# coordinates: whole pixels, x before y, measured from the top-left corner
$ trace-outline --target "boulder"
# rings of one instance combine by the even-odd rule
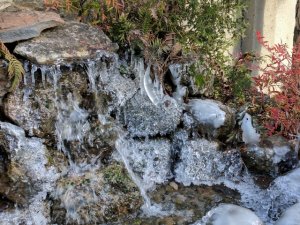
[[[142,140],[128,139],[123,138],[118,140],[116,145],[117,149],[123,160],[126,160],[133,172],[137,175],[145,189],[149,189],[153,187],[157,184],[161,184],[165,182],[172,177],[171,170],[171,144],[169,140],[161,138],[159,139]]]
[[[114,163],[102,169],[94,168],[91,170],[79,173],[71,173],[61,178],[57,183],[57,189],[53,196],[52,213],[52,224],[100,224],[118,221],[125,218],[130,214],[136,212],[142,204],[142,200],[138,188],[131,180],[126,172],[126,169],[118,164]]]
[[[14,6],[15,10],[9,10],[12,6],[8,5],[5,9],[4,6],[0,15],[0,40],[5,43],[10,43],[22,40],[26,40],[35,37],[39,36],[43,30],[55,27],[63,24],[64,22],[57,13],[51,12],[31,11],[33,10],[16,7]]]
[[[224,225],[222,224],[231,225],[263,225],[263,223],[255,214],[255,213],[248,209],[243,207],[231,204],[220,204],[219,206],[213,209],[208,212],[204,219],[202,219],[202,224],[201,222],[197,222],[193,225]]]
[[[26,138],[24,130],[14,125],[8,123],[0,122],[0,169],[1,173],[0,178],[0,194],[5,196],[10,200],[19,205],[28,205],[32,197],[38,193],[49,189],[49,187],[57,178],[56,170],[52,167],[48,168],[45,166],[48,162],[47,157],[47,150],[40,139],[36,138]]]
[[[217,142],[209,141],[205,139],[196,139],[192,140],[186,140],[182,146],[180,153],[179,163],[176,164],[175,171],[175,177],[176,181],[188,186],[192,184],[196,185],[205,184],[210,185],[215,184],[219,184],[227,180],[234,181],[239,179],[242,173],[243,167],[243,163],[241,159],[240,154],[237,150],[231,150],[223,152],[219,151],[219,146]]]
[[[296,203],[300,202],[300,168],[297,168],[282,176],[277,177],[272,183],[270,187],[268,188],[268,192],[271,193],[270,197],[272,201],[271,202],[270,208],[268,214],[270,217],[275,218],[279,218],[280,215],[288,208]]]
[[[15,49],[14,52],[28,59],[32,62],[39,64],[52,64],[55,62],[81,60],[85,59],[96,58],[100,50],[109,52],[116,51],[118,48],[117,44],[113,44],[105,34],[101,30],[83,23],[74,22],[70,22],[51,30],[49,30],[41,34],[41,36],[18,44]]]
[[[154,105],[146,94],[142,94],[139,90],[130,101],[129,99],[123,108],[122,112],[123,118],[123,123],[132,136],[142,137],[160,135],[165,135],[174,131],[177,127],[181,120],[182,108],[176,101],[176,100],[166,95],[164,97],[161,105]]]
[[[287,172],[296,167],[298,163],[298,155],[289,144],[287,140],[280,136],[272,136],[265,139],[258,145],[247,145],[241,149],[243,159],[246,165],[249,169],[259,173],[263,173],[275,177],[279,175]]]
[[[203,134],[213,137],[226,137],[231,132],[235,125],[235,112],[230,108],[217,101],[209,99],[193,99],[189,101],[187,106],[187,110],[190,114],[194,120],[193,126],[197,128]]]
[[[284,212],[280,218],[276,221],[275,225],[295,225],[300,224],[300,203],[297,203],[289,208],[285,211]]]

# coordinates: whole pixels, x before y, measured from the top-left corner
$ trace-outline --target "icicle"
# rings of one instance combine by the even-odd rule
[[[161,84],[158,83],[158,81],[154,81],[154,84],[150,76],[150,65],[148,65],[148,66],[145,73],[144,78],[144,87],[147,94],[152,103],[156,106],[157,106],[162,102],[161,99],[161,91],[159,87],[157,86]]]
[[[45,77],[47,69],[47,67],[45,66],[41,66],[40,68],[42,79],[42,83],[44,88],[45,86]]]
[[[183,102],[183,98],[186,94],[186,87],[181,86],[180,81],[181,77],[180,74],[182,71],[182,67],[184,66],[177,64],[172,64],[174,65],[170,65],[169,68],[170,71],[172,76],[172,81],[176,86],[176,90],[173,94],[173,98],[179,103],[181,103]]]
[[[85,65],[86,71],[86,72],[88,76],[89,82],[89,88],[91,92],[97,93],[96,80],[98,76],[98,74],[96,70],[96,68],[95,61],[90,60],[89,59]]]
[[[27,79],[26,78],[29,71],[29,62],[27,61],[24,62],[24,67],[25,73],[23,78],[24,80],[24,84],[26,87],[27,83]]]
[[[32,86],[35,86],[35,75],[34,75],[37,70],[38,69],[36,65],[32,64],[31,71],[31,80]]]

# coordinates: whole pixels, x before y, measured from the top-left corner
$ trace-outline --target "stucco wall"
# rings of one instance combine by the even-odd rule
[[[246,32],[246,37],[242,39],[241,45],[241,49],[243,52],[250,51],[261,52],[262,55],[267,52],[258,45],[256,38],[256,31],[260,31],[266,39],[270,44],[274,44],[282,42],[287,44],[290,49],[293,47],[293,42],[295,22],[295,18],[296,6],[297,0],[249,0],[249,6],[248,11],[245,15],[249,22],[249,26]]]

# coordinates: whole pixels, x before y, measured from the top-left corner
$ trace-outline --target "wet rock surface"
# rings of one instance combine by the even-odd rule
[[[52,208],[52,223],[61,224],[99,224],[101,223],[125,220],[126,216],[130,215],[138,210],[142,203],[142,200],[137,187],[130,179],[124,167],[118,164],[114,163],[102,169],[96,169],[79,174],[68,174],[60,179],[57,184],[57,189],[53,197],[54,201]]]
[[[55,132],[55,124],[58,110],[56,102],[57,100],[54,94],[56,91],[54,85],[51,81],[46,83],[42,82],[41,74],[35,73],[32,78],[30,70],[25,76],[26,79],[29,86],[22,90],[18,90],[14,93],[10,93],[5,99],[4,104],[4,112],[7,117],[27,131],[29,135],[33,136],[52,138]],[[87,80],[83,73],[66,70],[61,75],[62,78],[59,84],[64,92],[62,95],[66,97],[65,95],[70,92],[77,96],[83,95],[87,89]],[[50,77],[48,79],[55,78],[50,76],[52,74],[46,74]],[[36,82],[33,85],[32,81]]]
[[[3,9],[0,15],[0,40],[5,43],[10,43],[22,40],[25,40],[39,36],[43,30],[55,27],[63,24],[64,20],[61,19],[59,15],[53,12],[46,12],[34,11],[26,8],[22,8],[18,6],[9,5]],[[14,7],[14,10],[11,9]]]
[[[41,36],[25,42],[18,44],[15,49],[14,52],[38,64],[50,64],[59,61],[73,61],[77,59],[79,60],[91,58],[96,58],[97,54],[97,50],[105,50],[109,52],[117,50],[118,46],[110,41],[106,35],[101,30],[82,23],[70,22],[64,25],[49,31],[44,32]]]
[[[254,172],[266,174],[276,178],[279,174],[283,174],[297,167],[298,161],[298,155],[284,138],[279,136],[272,136],[262,141],[262,143],[258,145],[248,145],[241,150],[244,162],[250,170],[253,170]]]
[[[171,144],[169,140],[161,138],[161,139],[148,140],[144,140],[124,139],[119,141],[118,145],[123,156],[126,157],[133,171],[139,176],[142,181],[147,181],[144,185],[148,188],[153,188],[156,184],[160,184],[165,182],[172,177],[171,168]]]
[[[178,184],[174,182],[170,182],[170,183],[157,187],[156,191],[151,194],[151,197],[154,202],[161,204],[163,209],[169,209],[170,215],[163,216],[162,218],[157,217],[145,218],[142,217],[139,219],[125,223],[126,225],[133,224],[149,225],[154,224],[171,224],[186,225],[190,224],[194,222],[200,217],[204,216],[211,208],[217,206],[220,202],[227,203],[234,203],[239,201],[239,194],[235,191],[225,187],[226,186],[194,186],[186,187],[182,185]],[[174,188],[174,183],[176,184],[176,188]]]
[[[124,107],[123,112],[124,125],[126,126],[128,131],[134,136],[143,137],[147,136],[164,135],[173,132],[177,127],[180,122],[182,112],[182,108],[178,105],[176,101],[170,97],[166,96],[162,104],[158,106],[153,105],[153,104],[147,96],[139,92],[135,96],[129,100]]]
[[[236,150],[231,150],[223,152],[219,150],[219,146],[218,143],[209,141],[205,139],[195,139],[186,141],[183,146],[180,155],[180,160],[177,164],[175,169],[175,173],[176,181],[188,185],[192,184],[196,185],[203,184],[215,184],[222,183],[226,179],[233,180],[238,180],[243,170],[243,163],[240,156],[239,152]]]
[[[279,219],[280,220],[276,221],[275,225],[293,225],[300,224],[300,203],[297,203],[286,210]]]
[[[32,197],[43,190],[47,186],[54,182],[56,173],[54,167],[46,168],[47,160],[47,150],[40,139],[34,138],[26,138],[24,131],[20,128],[11,124],[0,122],[0,147],[1,151],[0,168],[1,172],[0,189],[0,194],[1,194],[13,202],[22,205],[28,205]]]

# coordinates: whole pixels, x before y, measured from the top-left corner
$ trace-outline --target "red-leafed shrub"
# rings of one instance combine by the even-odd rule
[[[267,129],[269,135],[274,134],[281,134],[290,139],[297,137],[299,138],[300,132],[300,46],[295,46],[291,53],[288,49],[286,44],[278,44],[271,46],[264,39],[261,34],[257,31],[257,41],[269,52],[267,65],[260,69],[260,74],[256,77],[253,78],[256,86],[260,94],[261,104],[265,104],[264,93],[270,96],[271,100],[265,106],[265,126]]]

